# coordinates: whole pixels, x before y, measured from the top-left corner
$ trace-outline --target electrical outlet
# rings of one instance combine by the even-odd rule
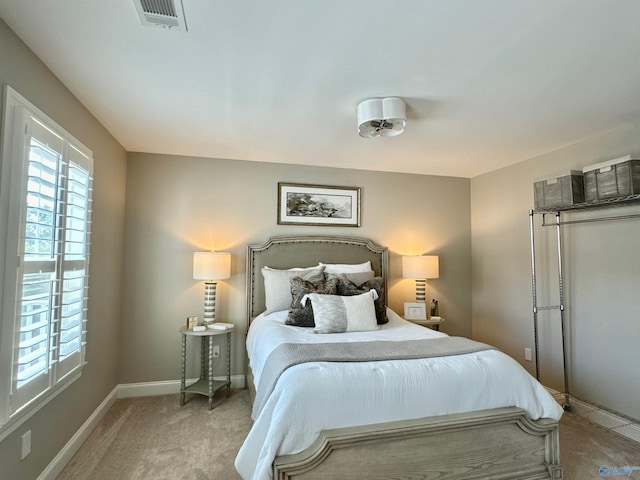
[[[532,350],[529,348],[525,348],[524,350],[524,354],[525,360],[531,362],[532,360]]]
[[[213,357],[216,358],[220,357],[220,346],[218,345],[214,345],[213,350]]]
[[[21,436],[21,457],[20,459],[22,460],[31,453],[31,430],[30,430],[26,432]]]

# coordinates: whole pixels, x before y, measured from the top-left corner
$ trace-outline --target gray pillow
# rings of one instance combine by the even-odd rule
[[[337,294],[343,296],[359,295],[373,289],[377,292],[378,297],[375,301],[375,308],[377,321],[378,325],[387,323],[388,319],[386,313],[386,301],[384,287],[384,281],[382,277],[376,277],[363,283],[358,285],[347,278],[343,276],[338,276]]]
[[[300,303],[302,299],[306,294],[315,293],[333,295],[337,294],[337,279],[331,279],[324,281],[314,283],[299,277],[295,277],[290,280],[290,287],[292,299],[291,308],[285,323],[291,325],[306,327],[315,327],[313,311],[311,302],[307,302],[304,306]]]

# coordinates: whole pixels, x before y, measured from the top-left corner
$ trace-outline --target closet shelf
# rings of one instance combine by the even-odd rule
[[[564,211],[579,210],[597,208],[618,206],[622,206],[634,203],[640,202],[640,194],[635,194],[626,196],[613,198],[604,200],[596,200],[596,201],[580,203],[568,206],[554,207],[533,210],[534,213],[552,213]]]

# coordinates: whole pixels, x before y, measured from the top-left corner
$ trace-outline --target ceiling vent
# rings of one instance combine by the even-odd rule
[[[187,28],[182,4],[182,0],[133,0],[140,20],[143,25],[157,27],[172,30],[176,30],[187,31]]]

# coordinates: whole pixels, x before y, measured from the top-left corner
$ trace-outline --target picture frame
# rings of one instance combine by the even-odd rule
[[[404,318],[407,320],[427,320],[427,316],[426,303],[418,302],[404,302]]]
[[[198,325],[198,317],[196,316],[190,316],[188,317],[187,318],[187,325],[186,325],[188,329],[194,329],[192,328]]]
[[[287,183],[282,182],[278,184],[278,205],[277,224],[282,225],[303,225],[360,227],[360,188],[335,186]]]

